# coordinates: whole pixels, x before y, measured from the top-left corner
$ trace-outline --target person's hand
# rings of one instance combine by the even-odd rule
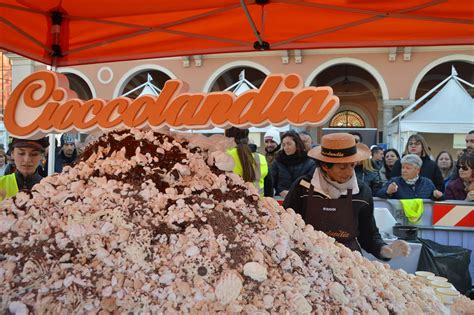
[[[284,198],[285,198],[288,193],[288,190],[283,190],[285,191],[280,192],[280,196]]]
[[[393,182],[388,186],[387,190],[387,194],[391,195],[392,194],[396,193],[398,189],[397,183]]]
[[[466,197],[466,201],[474,201],[474,190],[472,190],[468,192]]]
[[[2,189],[0,189],[0,199],[2,200],[6,198],[6,190]]]
[[[397,240],[388,245],[386,245],[382,247],[381,251],[381,255],[387,258],[392,258],[402,256],[407,256],[409,255],[411,250],[409,244],[406,242],[402,240]]]
[[[438,190],[434,190],[433,193],[433,197],[436,199],[438,199],[442,197],[443,195],[443,193],[442,192]]]

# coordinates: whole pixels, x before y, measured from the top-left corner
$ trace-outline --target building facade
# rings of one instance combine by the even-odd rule
[[[455,67],[460,77],[469,82],[474,82],[474,53],[473,46],[439,46],[437,47],[412,47],[300,50],[191,56],[97,64],[60,68],[55,71],[67,74],[72,87],[82,99],[95,98],[111,99],[125,94],[146,81],[150,74],[153,79],[153,84],[161,89],[167,79],[180,79],[187,83],[189,92],[207,92],[225,89],[239,80],[239,74],[245,69],[245,78],[258,87],[269,73],[296,73],[301,76],[306,85],[323,86],[331,86],[340,100],[340,108],[333,118],[323,126],[310,126],[306,128],[318,141],[322,134],[321,127],[356,127],[377,128],[377,142],[392,144],[387,136],[387,123],[398,113],[436,85],[451,73],[451,66]],[[27,75],[46,66],[11,53],[9,57],[13,67],[13,87]],[[438,134],[426,134],[425,136],[434,153],[446,148],[455,154],[456,148],[454,135]],[[468,89],[469,94],[473,95],[473,89]]]

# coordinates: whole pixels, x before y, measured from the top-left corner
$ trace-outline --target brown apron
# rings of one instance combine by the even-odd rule
[[[304,219],[307,224],[311,224],[315,230],[319,230],[336,239],[336,240],[352,250],[356,250],[360,251],[360,247],[356,239],[357,235],[357,219],[352,208],[352,190],[348,190],[347,198],[341,199],[328,199],[318,198],[313,196],[314,188],[312,184],[309,189],[307,200],[305,217]]]

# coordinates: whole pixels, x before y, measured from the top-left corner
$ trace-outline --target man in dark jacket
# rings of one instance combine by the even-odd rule
[[[287,208],[293,208],[297,213],[301,214],[306,223],[311,225],[316,229],[324,232],[352,250],[361,251],[361,247],[379,259],[388,259],[399,256],[407,256],[411,249],[406,242],[398,240],[389,245],[383,242],[375,222],[373,201],[371,191],[365,184],[357,182],[354,170],[357,161],[368,159],[371,151],[363,144],[356,144],[353,136],[346,133],[335,133],[323,136],[321,146],[312,149],[307,155],[318,160],[319,165],[314,172],[313,176],[303,176],[294,183],[284,201],[283,206]]]
[[[69,134],[63,134],[61,137],[61,148],[56,156],[55,167],[55,172],[59,173],[63,170],[64,166],[73,165],[76,161],[78,157],[77,149],[76,149],[74,136]]]
[[[433,183],[430,179],[420,176],[420,170],[423,163],[420,157],[414,154],[410,154],[405,156],[401,159],[402,171],[401,170],[402,175],[397,177],[393,177],[385,183],[383,187],[377,192],[377,196],[381,198],[402,199],[412,199],[416,198],[440,200],[444,194],[435,188]]]

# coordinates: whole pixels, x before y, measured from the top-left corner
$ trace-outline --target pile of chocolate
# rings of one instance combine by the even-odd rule
[[[86,314],[139,313],[143,314],[210,313],[252,314],[289,313],[293,314],[366,313],[392,314],[397,313],[445,313],[446,309],[435,296],[433,290],[414,277],[400,270],[396,271],[381,263],[368,261],[356,252],[352,252],[320,232],[315,231],[290,209],[284,210],[272,198],[260,198],[256,189],[231,172],[234,162],[224,151],[233,143],[222,136],[207,137],[200,135],[158,133],[151,131],[127,130],[104,134],[87,147],[80,162],[73,167],[66,167],[63,173],[45,178],[28,194],[23,192],[0,204],[0,313],[25,314]],[[460,312],[472,306],[463,296],[457,303]]]

